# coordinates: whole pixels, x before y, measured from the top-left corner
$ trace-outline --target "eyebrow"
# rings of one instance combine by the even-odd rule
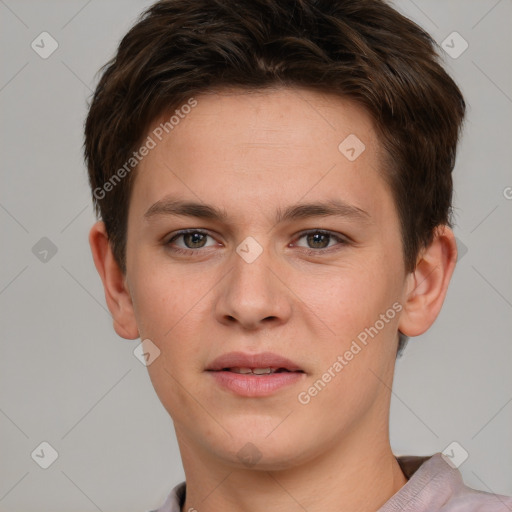
[[[333,199],[324,202],[306,203],[302,203],[290,206],[284,209],[278,208],[276,212],[275,223],[278,223],[311,217],[337,216],[362,221],[369,221],[371,217],[367,211],[338,199]],[[226,222],[228,218],[226,211],[207,204],[181,200],[167,197],[156,202],[145,212],[144,217],[147,219],[162,215],[185,216]]]

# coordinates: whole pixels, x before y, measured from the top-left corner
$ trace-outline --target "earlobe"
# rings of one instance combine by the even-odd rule
[[[126,339],[137,339],[139,335],[135,319],[132,301],[128,288],[125,281],[125,276],[119,266],[113,255],[104,223],[100,221],[93,225],[89,234],[89,242],[96,268],[102,280],[107,304],[109,310],[112,316],[114,328],[117,334]]]
[[[455,267],[457,256],[457,250],[455,238],[452,230],[446,225],[436,227],[432,243],[420,252],[415,270],[407,277],[407,287],[403,310],[398,327],[401,332],[408,336],[417,336],[425,332],[434,322],[440,311],[446,295],[449,283]]]

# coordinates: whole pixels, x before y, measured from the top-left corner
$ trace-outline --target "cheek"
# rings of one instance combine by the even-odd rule
[[[305,306],[310,308],[329,327],[333,334],[343,340],[356,336],[361,330],[374,324],[385,311],[392,306],[398,296],[396,282],[387,268],[382,261],[360,258],[366,263],[343,266],[330,269],[322,275],[297,276],[294,284],[298,285],[299,295]]]
[[[309,386],[303,389],[302,402],[309,401],[304,407],[311,407],[312,414],[330,424],[336,429],[335,425],[341,425],[348,429],[378,402],[382,404],[379,414],[384,412],[386,402],[389,392],[384,382],[388,382],[392,373],[395,356],[394,344],[398,314],[392,303],[383,299],[382,295],[377,298],[372,294],[354,294],[354,300],[343,301],[328,311],[331,319],[330,326],[336,334],[333,343],[326,344],[316,372],[308,382]],[[372,293],[379,295],[373,287]]]
[[[398,301],[399,278],[392,273],[380,256],[366,259],[367,264],[342,269],[319,282],[314,286],[309,288],[309,294],[304,298],[304,302],[310,301],[316,314],[329,329],[325,337],[325,343],[317,343],[317,349],[320,353],[318,372],[314,379],[320,378],[320,388],[326,382],[329,389],[318,402],[325,400],[335,407],[339,407],[338,396],[343,395],[344,411],[347,404],[357,409],[372,396],[380,385],[376,375],[383,376],[389,366],[395,359],[395,346],[398,321],[401,305]]]
[[[204,324],[208,300],[204,295],[206,291],[212,288],[211,277],[205,276],[189,276],[164,262],[145,261],[141,258],[137,264],[138,273],[133,276],[131,286],[135,316],[141,339],[149,339],[160,349],[160,358],[147,368],[154,382],[171,381],[170,373],[181,381],[190,377],[190,373],[183,375],[185,366],[188,372],[201,368],[201,361],[198,357],[199,345],[205,340],[198,335],[198,327]]]
[[[143,253],[133,258],[133,265],[134,271],[131,275],[130,286],[136,319],[141,335],[151,339],[165,341],[178,327],[183,328],[181,320],[194,314],[194,306],[208,285],[207,281],[208,277],[190,276],[165,262],[164,258],[145,257]]]

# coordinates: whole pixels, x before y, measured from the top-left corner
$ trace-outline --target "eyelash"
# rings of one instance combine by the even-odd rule
[[[167,246],[176,254],[198,256],[203,248],[195,249],[185,249],[178,247],[174,247],[170,244],[182,236],[188,234],[200,234],[212,237],[209,233],[200,229],[190,229],[188,230],[183,230],[178,232],[168,240],[165,244]],[[297,241],[310,234],[319,234],[333,238],[337,241],[339,246],[344,246],[350,243],[349,239],[329,231],[318,229],[312,229],[300,233],[297,238]],[[317,256],[325,253],[329,254],[335,250],[339,250],[340,247],[333,246],[322,249],[315,249],[301,248],[303,253],[309,256]]]

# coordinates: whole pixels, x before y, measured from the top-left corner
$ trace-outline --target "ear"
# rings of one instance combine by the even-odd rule
[[[457,248],[454,233],[448,226],[442,225],[436,228],[432,243],[422,250],[418,258],[415,270],[407,278],[407,288],[403,311],[400,318],[398,329],[407,336],[417,336],[425,332],[434,322],[440,311],[446,295],[449,283],[455,267],[457,258]]]
[[[104,223],[100,221],[94,224],[90,231],[89,238],[89,242],[96,268],[102,280],[107,304],[109,310],[113,318],[113,325],[115,330],[118,335],[126,339],[135,339],[139,337],[138,329],[136,324],[132,301],[126,282],[125,277],[113,255]]]

